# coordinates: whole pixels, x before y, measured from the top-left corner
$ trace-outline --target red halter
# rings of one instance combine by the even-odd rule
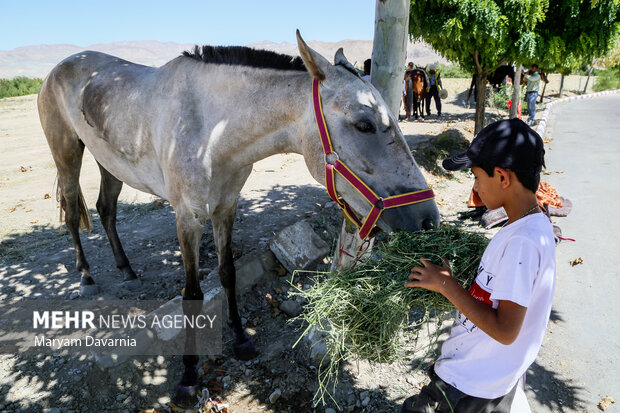
[[[325,160],[325,173],[326,187],[329,195],[341,208],[347,217],[357,225],[361,239],[365,240],[371,233],[383,210],[417,203],[433,199],[435,194],[429,189],[381,198],[367,185],[359,178],[339,159],[338,154],[334,152],[322,109],[318,80],[313,78],[312,92],[314,112],[323,148]],[[335,175],[336,171],[345,179],[373,206],[363,222],[347,203],[342,199],[338,197],[335,186]]]

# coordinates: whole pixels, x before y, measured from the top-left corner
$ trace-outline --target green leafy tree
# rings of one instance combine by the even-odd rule
[[[476,133],[484,127],[487,76],[499,66],[502,60],[506,62],[522,62],[534,58],[536,51],[536,40],[535,27],[544,20],[549,0],[411,0],[409,34],[412,39],[422,38],[448,60],[459,63],[462,67],[476,74],[476,88],[477,98],[475,128]]]
[[[569,74],[582,66],[590,66],[594,60],[607,55],[614,49],[620,30],[620,0],[550,0],[545,20],[538,23],[535,29],[535,36],[536,47],[534,59],[545,72],[558,72],[564,76]]]
[[[580,67],[583,63],[590,64],[593,60],[604,56],[613,50],[620,30],[620,0],[595,0],[591,1],[577,0],[550,0],[545,20],[537,24],[535,28],[535,53],[533,58],[537,61],[539,65],[547,70],[568,74]]]

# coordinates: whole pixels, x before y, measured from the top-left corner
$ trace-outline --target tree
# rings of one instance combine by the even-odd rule
[[[582,64],[589,64],[595,59],[606,55],[613,49],[620,30],[620,1],[616,0],[551,0],[546,15],[546,19],[535,26],[536,46],[534,58],[538,60],[538,64],[546,69],[568,74]]]
[[[590,66],[594,60],[608,54],[614,48],[620,31],[620,0],[550,0],[545,20],[538,23],[534,29],[536,49],[532,62],[536,61],[545,72],[558,71],[562,76],[560,95],[563,88],[563,77],[574,71],[582,65]]]
[[[538,23],[544,20],[548,0],[515,0],[511,1],[493,0],[411,0],[410,12],[409,33],[412,39],[422,38],[448,60],[459,63],[463,67],[476,74],[476,101],[475,134],[484,127],[487,75],[493,72],[500,64],[502,60],[506,62],[522,62],[531,59],[535,55],[536,46],[534,29]]]

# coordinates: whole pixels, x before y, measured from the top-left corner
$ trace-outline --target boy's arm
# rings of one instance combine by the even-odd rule
[[[444,261],[444,266],[440,267],[433,264],[427,260],[421,260],[423,267],[414,267],[409,277],[412,281],[405,284],[406,287],[418,287],[437,292],[443,295],[451,302],[472,322],[489,336],[502,344],[509,345],[515,341],[521,329],[527,308],[508,300],[500,300],[496,310],[472,297],[452,276],[449,265]]]

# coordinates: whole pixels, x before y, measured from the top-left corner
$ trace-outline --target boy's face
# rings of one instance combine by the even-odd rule
[[[475,177],[474,185],[474,189],[478,194],[485,205],[489,209],[495,209],[502,206],[501,196],[502,192],[502,174],[496,169],[493,177],[489,177],[487,173],[481,168],[474,165],[471,169]]]

